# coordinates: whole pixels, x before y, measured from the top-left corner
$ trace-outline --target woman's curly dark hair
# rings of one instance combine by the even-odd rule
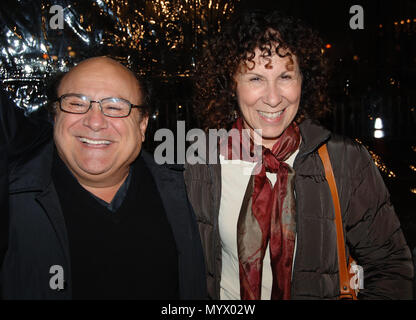
[[[281,57],[292,54],[296,56],[302,76],[302,86],[301,101],[296,119],[299,124],[304,118],[319,119],[325,115],[330,109],[327,93],[328,65],[325,57],[322,52],[323,42],[317,33],[297,19],[282,15],[276,11],[268,13],[261,11],[256,11],[249,13],[245,13],[232,20],[215,38],[210,41],[196,68],[195,82],[194,110],[204,129],[217,128],[229,128],[235,120],[235,112],[239,112],[235,93],[236,85],[234,77],[243,61],[250,70],[254,65],[255,49],[259,48],[264,56],[271,56],[273,49]],[[288,49],[290,53],[281,54]]]

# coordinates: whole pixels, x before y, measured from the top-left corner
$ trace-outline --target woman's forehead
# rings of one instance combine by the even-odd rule
[[[251,59],[247,58],[240,63],[239,70],[241,72],[247,72],[255,70],[272,69],[276,68],[279,69],[287,69],[288,71],[292,71],[298,68],[298,64],[296,56],[286,49],[279,51],[280,55],[276,53],[276,49],[269,51],[262,51],[257,48],[254,53],[255,55]]]

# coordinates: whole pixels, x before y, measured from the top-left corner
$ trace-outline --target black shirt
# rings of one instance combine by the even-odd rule
[[[132,166],[130,184],[120,207],[114,213],[104,206],[80,185],[60,158],[55,154],[52,175],[64,215],[68,234],[71,260],[71,270],[73,299],[175,299],[179,298],[178,285],[178,259],[174,237],[153,178],[144,161],[139,157]]]
[[[121,206],[127,194],[127,192],[129,188],[132,174],[133,167],[131,167],[129,171],[129,173],[127,177],[116,193],[114,197],[110,203],[108,203],[105,201],[97,197],[93,194],[90,191],[90,195],[94,198],[102,205],[112,212],[116,212]]]

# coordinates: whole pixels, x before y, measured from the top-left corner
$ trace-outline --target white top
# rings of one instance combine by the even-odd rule
[[[240,300],[239,263],[238,259],[237,238],[237,224],[240,211],[244,196],[251,173],[256,164],[252,162],[245,162],[241,160],[226,160],[220,154],[221,172],[221,183],[222,189],[219,216],[219,227],[222,249],[222,267],[220,287],[220,300]],[[269,248],[267,248],[263,263],[262,285],[261,296],[261,300],[270,300],[271,297],[272,277]],[[298,150],[285,162],[292,167],[298,153]],[[273,185],[276,181],[276,174],[266,172],[267,177]],[[295,242],[295,253],[296,251],[296,240]]]

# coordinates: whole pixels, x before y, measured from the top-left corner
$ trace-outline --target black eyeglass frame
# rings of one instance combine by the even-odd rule
[[[92,107],[92,103],[94,102],[99,104],[99,108],[102,114],[105,116],[112,118],[125,118],[129,116],[131,112],[132,108],[145,109],[147,105],[135,105],[126,99],[113,97],[107,97],[97,101],[93,100],[92,100],[87,96],[82,94],[72,93],[67,93],[69,94],[64,94],[59,97],[55,100],[55,102],[59,102],[59,109],[64,112],[72,114],[86,114]],[[108,99],[115,99],[119,101],[122,101],[130,105],[129,110],[128,115],[118,116],[109,115],[105,113],[104,112],[101,104],[103,100],[107,100]],[[88,110],[87,108],[85,112],[73,112],[66,110],[65,111],[62,107],[62,99],[67,97],[70,96],[75,96],[81,98],[87,98],[89,102],[89,105]]]

